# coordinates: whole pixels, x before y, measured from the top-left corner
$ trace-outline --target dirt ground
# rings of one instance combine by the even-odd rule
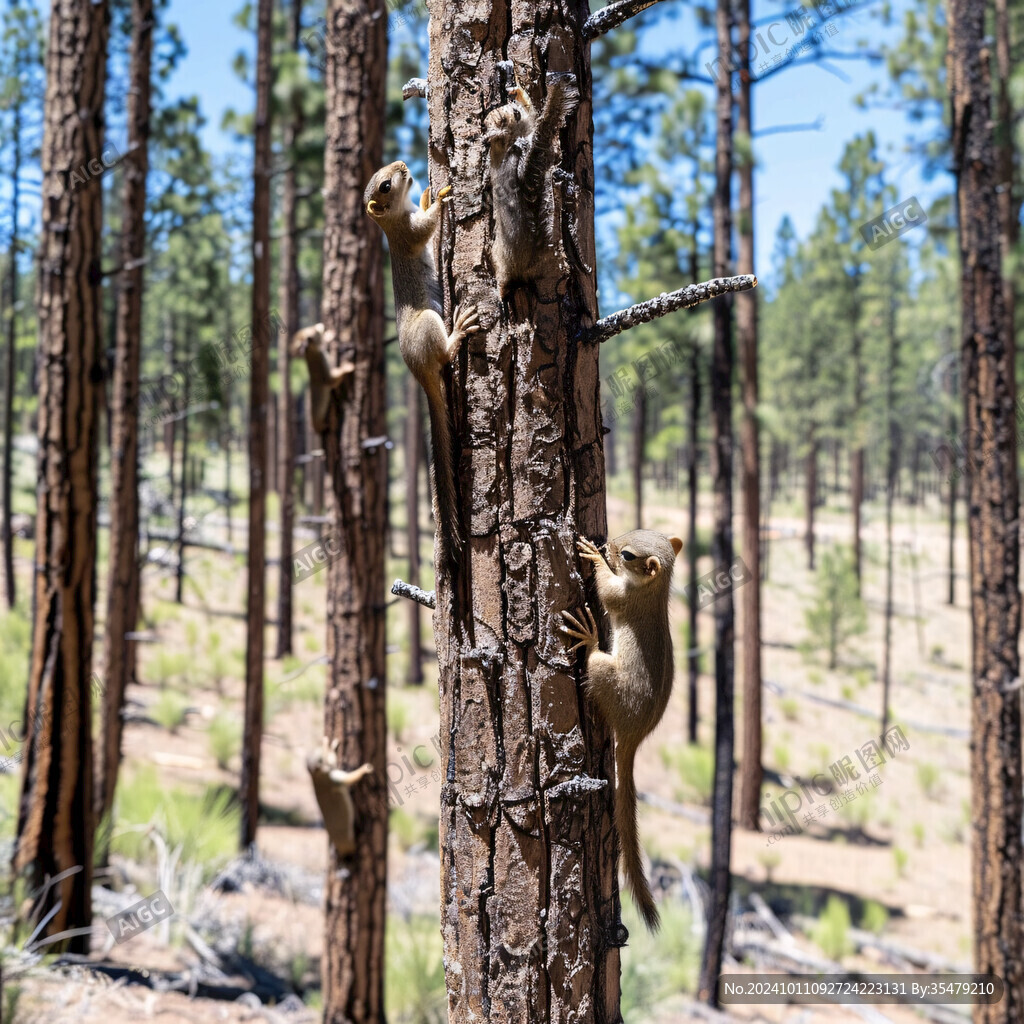
[[[883,939],[966,966],[971,961],[970,912],[968,726],[966,543],[957,545],[957,603],[945,604],[946,533],[935,497],[924,509],[897,508],[892,714],[909,744],[878,771],[878,783],[857,801],[803,825],[809,797],[799,811],[801,832],[779,838],[743,831],[734,832],[732,869],[738,883],[761,894],[795,933],[798,948],[823,956],[803,927],[835,893],[859,907],[874,900],[888,912]],[[769,578],[763,589],[765,805],[830,767],[878,735],[884,587],[884,522],[878,505],[867,508],[864,592],[869,611],[869,631],[850,645],[831,672],[820,653],[803,654],[799,646],[810,640],[803,610],[813,602],[814,578],[806,569],[800,510],[780,505],[770,523]],[[318,888],[326,863],[326,842],[303,760],[322,732],[319,700],[288,696],[322,674],[324,589],[321,573],[296,593],[296,650],[305,669],[269,699],[261,801],[275,813],[258,835],[261,855],[287,867],[296,881],[295,892],[195,893],[189,908],[197,932],[209,924],[221,935],[244,930],[251,947],[276,966],[300,963],[307,982],[321,953],[323,937]],[[39,965],[19,977],[17,1024],[57,1020],[97,1024],[319,1020],[319,1011],[295,999],[269,1008],[248,996],[235,1003],[156,991],[73,968],[57,970]],[[675,692],[666,718],[638,757],[637,786],[659,802],[640,808],[644,845],[653,860],[681,861],[699,871],[708,865],[710,833],[704,809],[665,759],[685,746],[686,707],[682,588],[687,569],[681,559],[675,583],[681,597],[673,610],[677,667]],[[219,769],[209,748],[209,722],[225,712],[240,721],[241,679],[228,676],[222,686],[188,690],[192,713],[175,733],[151,721],[129,721],[125,735],[126,770],[156,764],[162,785],[200,788],[213,781],[237,785],[237,757]],[[186,593],[185,611],[154,626],[157,642],[142,646],[142,679],[161,649],[189,650],[186,622],[195,621],[201,643],[215,623],[223,650],[244,648],[244,623],[237,613],[244,569],[236,557],[189,551],[197,586]],[[428,683],[419,689],[403,686],[404,614],[392,607],[390,684],[401,710],[389,739],[393,763],[421,744],[431,753],[438,715],[435,666],[428,661]],[[389,863],[392,911],[437,915],[437,854],[395,838]],[[188,969],[199,957],[177,926],[153,929],[122,945],[96,945],[93,958],[150,971]],[[871,1012],[837,1007],[730,1007],[730,1017],[750,1021],[795,1022],[918,1019],[911,1009],[882,1005]],[[395,783],[401,807],[427,835],[436,822],[441,785],[429,768]],[[709,747],[713,728],[712,616],[702,612],[699,643],[704,653],[699,699],[701,744]],[[820,512],[818,551],[849,540],[850,511],[835,505]],[[698,1019],[685,995],[671,997],[629,1024]],[[668,503],[647,507],[644,526],[685,535],[685,516]],[[172,580],[148,573],[147,610],[170,597]],[[611,536],[630,526],[627,502],[610,497]],[[128,694],[143,714],[160,695],[146,682]],[[863,954],[844,957],[844,969],[890,970]]]

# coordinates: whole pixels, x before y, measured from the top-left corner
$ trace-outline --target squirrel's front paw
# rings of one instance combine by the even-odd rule
[[[577,545],[580,556],[583,560],[592,562],[596,564],[603,563],[604,559],[600,551],[594,543],[588,539],[582,536],[578,538]]]

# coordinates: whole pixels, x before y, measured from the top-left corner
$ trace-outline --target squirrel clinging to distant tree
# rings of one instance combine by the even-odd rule
[[[566,116],[579,100],[575,77],[567,72],[547,75],[548,87],[544,106],[539,114],[525,90],[518,85],[508,90],[511,102],[492,111],[485,117],[485,140],[490,146],[491,181],[496,230],[493,258],[498,286],[502,297],[506,298],[514,286],[532,281],[543,275],[552,260],[557,257],[554,226],[554,202],[551,173],[558,161],[558,136]]]
[[[322,322],[294,333],[289,350],[293,356],[304,356],[310,376],[310,418],[315,431],[322,434],[326,427],[332,391],[340,385],[355,369],[355,364],[346,359],[337,367],[331,367],[323,350],[326,332]]]
[[[405,162],[397,161],[375,172],[365,190],[364,200],[368,214],[378,223],[388,238],[399,346],[404,361],[426,394],[430,418],[434,463],[435,516],[446,553],[452,553],[461,547],[450,411],[442,373],[446,365],[454,359],[465,337],[480,330],[475,307],[456,310],[451,335],[445,330],[440,287],[430,243],[440,223],[442,204],[450,199],[451,185],[441,189],[432,203],[430,187],[423,191],[418,208],[409,197],[414,180]]]
[[[597,594],[611,621],[612,644],[610,653],[600,652],[597,625],[588,606],[575,616],[564,610],[562,614],[568,624],[562,631],[578,641],[571,649],[587,648],[586,694],[594,700],[615,735],[616,772],[615,821],[619,837],[624,869],[640,913],[650,931],[659,927],[658,912],[644,873],[638,834],[634,763],[637,750],[662,719],[671,693],[673,677],[673,650],[668,611],[671,578],[676,556],[684,545],[680,538],[638,529],[607,542],[607,560],[592,542],[581,536],[577,546],[583,559],[593,564]],[[584,611],[589,624],[583,622]]]

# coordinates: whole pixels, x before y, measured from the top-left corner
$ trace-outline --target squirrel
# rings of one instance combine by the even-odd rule
[[[349,788],[368,774],[373,773],[373,765],[366,763],[352,771],[344,771],[338,766],[337,757],[338,739],[331,743],[324,737],[321,749],[307,756],[307,768],[311,775],[315,794],[331,842],[340,857],[346,857],[356,850],[354,834],[354,810]]]
[[[292,356],[305,356],[310,378],[310,416],[314,431],[322,434],[326,427],[332,391],[342,383],[345,378],[355,371],[355,364],[345,359],[336,369],[330,366],[322,347],[327,333],[322,322],[298,331],[292,337],[290,348]]]
[[[543,109],[539,115],[525,90],[518,85],[507,91],[513,101],[488,113],[485,119],[485,140],[490,146],[491,180],[496,229],[493,257],[497,281],[502,298],[507,298],[514,286],[532,281],[542,275],[546,265],[556,254],[554,242],[554,203],[551,172],[558,160],[557,145],[558,135],[567,114],[579,100],[574,74],[548,74],[548,90]]]
[[[625,872],[641,915],[650,931],[657,930],[660,918],[643,869],[637,826],[637,797],[634,778],[634,757],[643,740],[656,728],[666,710],[673,683],[673,651],[668,612],[671,578],[676,556],[684,546],[681,539],[646,530],[635,530],[607,543],[607,560],[591,541],[581,536],[577,545],[583,560],[593,563],[597,594],[611,620],[612,652],[600,652],[597,626],[591,610],[583,606],[590,625],[584,624],[582,611],[575,616],[563,610],[563,632],[577,641],[570,650],[585,646],[587,653],[586,695],[593,699],[614,733],[617,777],[615,816]]]
[[[398,342],[404,361],[427,395],[434,460],[435,519],[448,549],[453,552],[461,547],[449,404],[442,375],[443,368],[454,359],[465,337],[480,330],[476,308],[456,309],[452,334],[447,334],[442,317],[441,289],[429,244],[440,223],[442,205],[451,199],[451,185],[441,188],[432,203],[430,186],[423,191],[418,209],[409,196],[414,181],[406,164],[399,160],[376,171],[365,189],[364,201],[368,214],[378,223],[389,240]]]

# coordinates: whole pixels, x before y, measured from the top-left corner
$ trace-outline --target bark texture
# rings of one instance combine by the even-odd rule
[[[151,76],[151,59],[154,16],[152,0],[132,0],[132,48],[128,105],[129,145],[124,164],[122,263],[123,268],[116,315],[116,343],[111,417],[112,425],[109,566],[109,576],[105,639],[105,688],[103,698],[101,765],[98,775],[97,822],[111,809],[120,761],[123,726],[121,715],[126,687],[135,676],[136,644],[127,634],[134,632],[138,619],[140,575],[139,567],[138,426],[143,277]]]
[[[962,370],[965,416],[972,634],[972,876],[975,970],[999,974],[1007,988],[999,1004],[974,1006],[975,1024],[1019,1024],[1024,1018],[1024,944],[1021,901],[1022,780],[1021,775],[1021,699],[1019,690],[1011,689],[1020,672],[1018,645],[1020,629],[1018,489],[1014,407],[1015,379],[1002,276],[996,158],[991,115],[992,90],[985,33],[986,6],[967,0],[949,0],[947,72],[952,108],[952,149],[956,172],[961,262]]]
[[[350,789],[355,817],[356,852],[342,861],[332,849],[326,884],[326,930],[324,966],[325,1024],[383,1024],[387,838],[385,602],[386,450],[382,443],[366,448],[362,442],[387,434],[383,331],[383,258],[379,230],[362,209],[363,188],[383,161],[387,41],[385,0],[329,0],[327,19],[329,45],[326,68],[325,228],[322,320],[337,336],[327,356],[334,366],[343,358],[353,360],[356,370],[331,406],[325,438],[328,510],[333,534],[342,539],[340,555],[327,568],[327,647],[330,669],[324,719],[327,738],[339,741],[338,758],[343,770],[370,763],[375,772]]]
[[[278,342],[278,363],[280,387],[278,411],[278,490],[280,497],[280,531],[278,605],[277,659],[292,653],[292,558],[295,509],[295,418],[290,383],[290,340],[299,328],[299,297],[297,199],[297,180],[295,144],[302,125],[301,99],[296,95],[285,126],[284,151],[288,165],[284,174],[282,192],[282,215],[283,225],[280,253],[281,293],[281,312],[286,334]],[[292,0],[289,15],[289,47],[294,50],[298,49],[303,0]]]
[[[263,720],[265,592],[266,472],[270,329],[270,205],[271,143],[270,100],[273,73],[272,56],[272,0],[259,0],[257,19],[257,77],[253,184],[253,261],[249,443],[250,492],[248,554],[246,674],[244,720],[240,793],[242,809],[240,842],[243,850],[255,842],[259,810],[259,782]]]
[[[48,878],[70,871],[58,884],[49,887],[36,912],[47,937],[70,929],[72,934],[47,950],[89,951],[94,820],[91,727],[91,690],[97,520],[97,384],[101,378],[100,336],[102,189],[99,177],[73,182],[93,160],[101,161],[108,9],[104,0],[54,0],[50,13],[45,114],[42,154],[43,196],[38,287],[40,328],[38,432],[39,450],[32,647],[25,714],[25,751],[13,870],[37,891]]]
[[[731,590],[719,597],[714,606],[715,634],[715,743],[709,904],[706,940],[698,987],[698,999],[718,1006],[717,988],[726,940],[730,882],[734,742],[734,605]],[[714,339],[710,391],[712,414],[711,471],[714,497],[713,564],[718,567],[730,567],[734,558],[732,523],[733,512],[732,479],[733,464],[732,389],[733,360],[730,304],[723,298],[714,308]],[[720,75],[716,87],[716,183],[713,203],[715,276],[728,275],[731,256],[731,211],[732,137],[733,133],[731,75]],[[719,53],[726,59],[732,51],[732,0],[718,0],[716,22]]]
[[[759,810],[762,780],[762,711],[760,496],[760,437],[758,415],[758,310],[756,293],[746,292],[736,297],[736,321],[740,363],[743,410],[741,425],[743,528],[742,550],[751,579],[740,591],[742,607],[743,748],[739,818],[742,828],[759,831]],[[736,130],[746,141],[743,159],[739,166],[739,248],[737,269],[741,275],[754,273],[754,167],[752,149],[752,83],[750,73],[750,0],[738,0],[737,42],[740,64]]]
[[[456,577],[440,567],[434,624],[441,688],[441,737],[447,764],[441,799],[441,908],[450,1022],[619,1022],[619,912],[612,813],[613,758],[609,732],[581,691],[582,665],[557,630],[560,610],[579,606],[593,587],[582,582],[574,543],[581,532],[600,543],[606,536],[604,477],[596,339],[582,340],[596,320],[595,278],[576,269],[550,273],[501,307],[489,258],[494,239],[488,157],[481,130],[485,112],[505,101],[502,61],[509,60],[536,101],[544,93],[545,72],[574,72],[582,99],[561,133],[561,164],[580,188],[576,209],[581,259],[595,265],[590,52],[581,35],[590,7],[584,0],[436,0],[431,7],[429,88],[431,185],[454,187],[442,226],[439,264],[447,317],[457,304],[478,306],[484,328],[459,353],[454,374],[455,445],[469,539]]]

